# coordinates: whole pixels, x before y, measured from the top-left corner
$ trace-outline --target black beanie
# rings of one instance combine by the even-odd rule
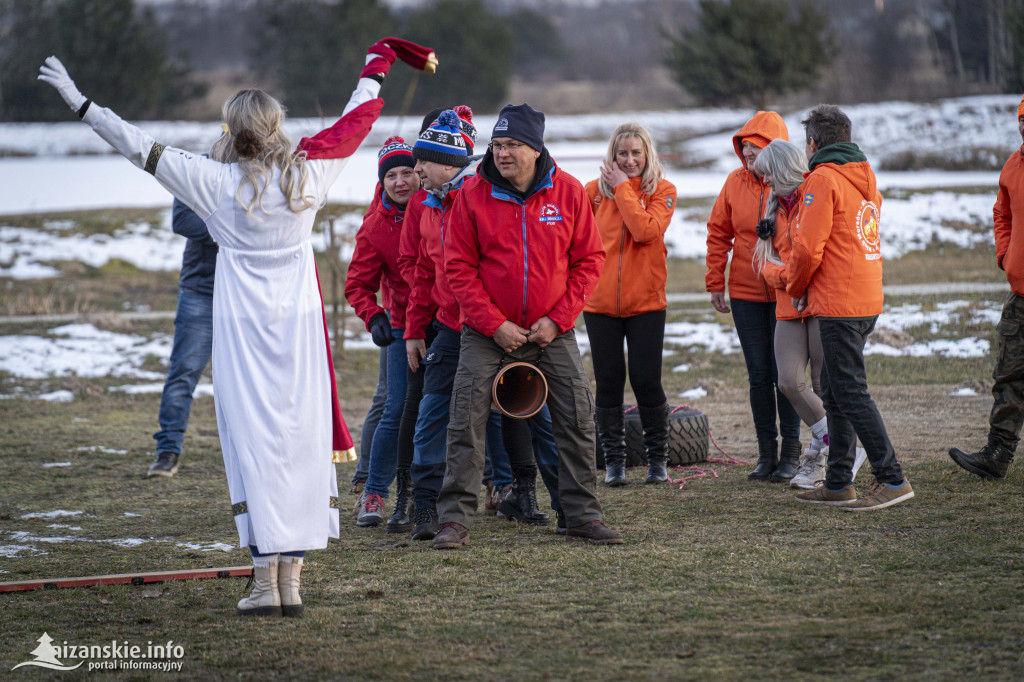
[[[422,134],[428,127],[436,121],[438,117],[445,109],[444,107],[437,107],[426,114],[423,119],[418,134]]]
[[[526,103],[519,105],[507,105],[503,107],[498,116],[497,122],[494,127],[491,137],[508,137],[524,143],[538,151],[542,151],[544,144],[545,115],[531,107]]]

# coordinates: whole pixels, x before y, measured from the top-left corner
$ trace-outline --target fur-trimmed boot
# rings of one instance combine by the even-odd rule
[[[802,452],[802,445],[799,440],[783,438],[781,443],[779,461],[777,466],[770,476],[769,480],[773,482],[787,482],[791,480],[795,474],[799,463],[800,456]]]
[[[775,437],[771,439],[758,439],[758,445],[759,457],[756,466],[748,475],[748,480],[757,481],[767,481],[775,470],[778,462],[778,441]]]
[[[304,608],[300,596],[301,572],[304,558],[281,555],[278,566],[278,588],[280,596],[282,615],[288,617],[302,617]]]
[[[278,584],[279,560],[277,554],[270,557],[254,557],[254,566],[252,578],[253,588],[249,595],[238,602],[235,614],[245,616],[282,616],[281,600]]]
[[[647,475],[645,479],[646,484],[664,483],[668,478],[667,468],[668,454],[668,421],[669,407],[667,403],[658,407],[651,408],[638,406],[648,464]]]
[[[626,484],[625,464],[626,460],[625,443],[625,421],[623,408],[620,406],[612,408],[596,407],[595,414],[597,432],[604,454],[606,475],[604,483],[609,486],[621,486]]]

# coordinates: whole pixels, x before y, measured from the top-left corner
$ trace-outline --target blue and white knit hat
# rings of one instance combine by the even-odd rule
[[[469,164],[466,143],[460,130],[460,117],[452,110],[445,110],[438,116],[437,120],[422,133],[413,146],[413,157],[418,160],[425,160],[451,166],[463,167]]]

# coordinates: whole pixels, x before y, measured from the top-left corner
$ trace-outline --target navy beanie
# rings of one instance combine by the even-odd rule
[[[506,105],[499,113],[497,122],[494,127],[491,137],[508,137],[524,143],[538,151],[542,151],[544,144],[545,115],[529,106],[526,102],[520,105]]]
[[[428,127],[436,121],[438,117],[445,109],[444,107],[437,107],[426,114],[423,119],[418,134],[422,134]]]
[[[400,135],[388,138],[378,154],[378,178],[381,183],[388,171],[395,167],[404,166],[414,169],[415,161],[412,156],[412,149]]]
[[[459,116],[452,110],[446,110],[440,114],[437,120],[422,133],[413,146],[413,157],[417,160],[430,161],[450,166],[463,167],[467,166],[469,162],[466,143],[461,133]]]

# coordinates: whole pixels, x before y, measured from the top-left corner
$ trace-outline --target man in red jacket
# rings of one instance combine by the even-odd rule
[[[997,198],[993,210],[997,265],[1005,272],[1012,291],[1004,305],[1001,318],[997,326],[998,342],[996,365],[993,374],[993,405],[990,413],[988,442],[979,452],[969,453],[957,448],[951,448],[948,453],[956,463],[964,469],[985,479],[1003,479],[1013,459],[1024,421],[1024,225],[1018,226],[1024,219],[1024,145],[1006,161],[1000,175]],[[1024,98],[1017,110],[1019,132],[1024,140]]]
[[[600,275],[605,256],[583,184],[556,167],[543,143],[544,115],[525,104],[502,108],[477,175],[464,181],[445,223],[445,271],[462,313],[461,349],[450,409],[446,471],[437,505],[442,528],[434,540],[435,549],[449,549],[469,544],[469,527],[475,514],[484,465],[484,435],[491,402],[491,385],[502,362],[523,360],[536,364],[548,379],[548,399],[559,456],[559,496],[567,521],[567,539],[604,544],[622,544],[622,534],[605,526],[596,496],[594,403],[575,338],[574,324]]]
[[[851,140],[852,122],[836,105],[818,105],[803,122],[806,135],[806,151],[811,171],[803,182],[804,200],[797,216],[792,248],[788,265],[787,289],[799,311],[807,307],[818,320],[824,356],[821,377],[822,398],[826,412],[830,450],[824,486],[797,495],[797,501],[837,506],[851,512],[885,508],[911,499],[915,494],[902,471],[880,413],[868,390],[863,350],[883,305],[879,222],[881,199],[873,172],[864,154]],[[866,451],[875,480],[868,493],[858,498],[852,482],[858,437]]]

